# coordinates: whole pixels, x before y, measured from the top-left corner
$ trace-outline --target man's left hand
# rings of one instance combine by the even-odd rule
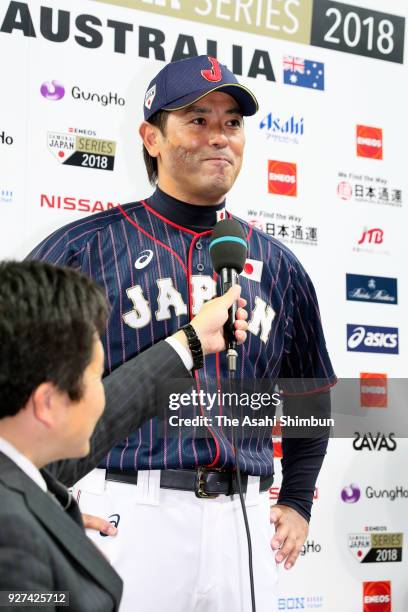
[[[307,537],[309,526],[307,521],[297,511],[287,506],[277,504],[271,507],[270,520],[275,526],[275,534],[271,541],[271,546],[273,550],[277,552],[275,559],[277,563],[285,562],[284,569],[290,569],[296,562],[302,547]]]

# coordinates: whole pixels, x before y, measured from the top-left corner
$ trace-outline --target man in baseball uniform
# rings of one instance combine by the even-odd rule
[[[71,223],[44,240],[29,256],[79,268],[103,286],[112,311],[103,341],[108,372],[183,326],[218,289],[209,251],[212,230],[217,220],[227,217],[225,198],[241,170],[245,140],[243,118],[259,109],[255,96],[213,57],[199,56],[168,64],[150,82],[144,100],[144,120],[140,127],[146,169],[155,190],[150,197]],[[178,435],[152,420],[111,450],[102,465],[76,487],[82,511],[111,519],[120,530],[115,538],[91,534],[124,579],[123,611],[242,612],[250,609],[247,542],[235,481],[235,455],[229,432],[222,427],[208,427],[206,437],[193,427]],[[293,253],[278,241],[239,219],[248,243],[248,265],[240,280],[250,319],[247,346],[238,348],[238,379],[302,378],[309,381],[308,400],[323,410],[329,405],[329,388],[336,381],[325,344],[316,296],[311,280]],[[307,535],[315,483],[326,451],[327,435],[310,438],[283,438],[282,483],[278,503],[270,509],[268,490],[273,482],[273,449],[270,426],[239,442],[243,483],[253,548],[257,612],[275,611],[277,566],[293,567]],[[198,389],[227,376],[225,354],[207,356],[204,368],[195,373]],[[219,415],[224,407],[216,405]]]

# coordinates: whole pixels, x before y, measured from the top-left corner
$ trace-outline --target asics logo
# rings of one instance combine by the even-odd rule
[[[134,265],[137,270],[139,270],[143,269],[149,264],[153,257],[153,251],[151,250],[144,250],[140,255],[137,260],[136,260]]]

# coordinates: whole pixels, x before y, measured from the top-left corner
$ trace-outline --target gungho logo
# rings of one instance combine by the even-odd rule
[[[65,94],[65,90],[64,86],[58,80],[53,80],[42,83],[40,90],[41,95],[48,100],[53,101],[58,101],[62,99]]]
[[[358,502],[361,496],[361,491],[358,485],[352,483],[348,486],[344,487],[341,492],[341,498],[343,502],[348,503],[354,503]]]

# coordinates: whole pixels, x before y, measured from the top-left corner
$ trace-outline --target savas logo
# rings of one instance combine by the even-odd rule
[[[378,159],[382,159],[383,155],[383,150],[382,129],[378,128],[360,125],[357,125],[357,156]]]
[[[354,352],[365,352],[391,354],[398,354],[399,350],[398,341],[398,328],[394,328],[353,324],[347,324],[347,350]]]
[[[274,160],[268,160],[268,192],[272,194],[276,194],[296,197],[297,193],[297,167],[295,163],[286,162]]]
[[[387,374],[383,373],[360,373],[360,406],[364,408],[386,408],[388,403],[387,392]]]
[[[369,433],[360,434],[359,432],[355,432],[355,438],[353,442],[353,448],[358,451],[368,450],[369,451],[380,451],[384,449],[388,451],[394,451],[397,446],[395,439],[395,433],[391,433],[387,435],[379,433],[375,434]]]
[[[350,274],[346,274],[346,286],[347,284],[346,296],[347,300],[387,304],[398,304],[397,293],[397,279],[395,278]]]
[[[61,164],[93,169],[107,170],[112,171],[114,167],[116,148],[116,141],[105,140],[77,135],[71,133],[47,132],[47,141],[48,149],[51,153]]]
[[[363,583],[363,612],[391,612],[391,581],[371,581]]]

